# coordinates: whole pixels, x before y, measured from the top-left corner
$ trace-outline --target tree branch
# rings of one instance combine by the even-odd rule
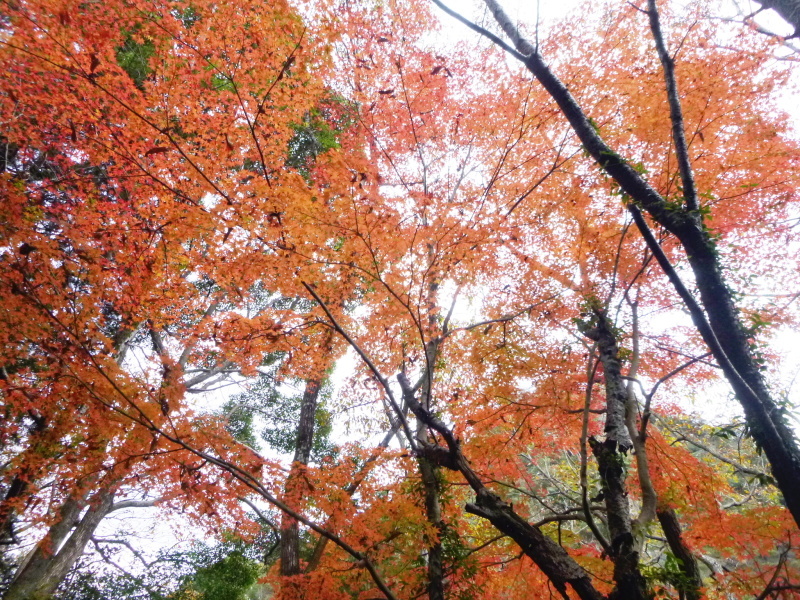
[[[109,513],[119,510],[130,508],[143,508],[156,506],[161,500],[161,498],[150,500],[124,500],[119,502],[115,502],[110,508]]]
[[[648,0],[648,14],[650,26],[664,74],[665,79],[672,126],[672,136],[681,178],[686,208],[690,211],[698,211],[699,207],[684,128],[682,109],[674,69],[674,61],[667,51],[660,23],[660,19],[655,0]]]
[[[383,388],[387,395],[392,407],[401,423],[410,445],[414,450],[415,446],[414,437],[406,419],[404,411],[402,411],[396,400],[388,382],[369,357],[341,326],[328,308],[325,303],[311,286],[305,282],[301,283],[317,302],[323,310],[334,328],[348,343],[357,353],[372,372]]]
[[[485,37],[504,50],[521,62],[525,63],[525,56],[517,52],[496,35],[472,22],[467,19],[455,11],[451,9],[439,0],[432,0],[434,4],[446,13],[459,21],[474,31]]]

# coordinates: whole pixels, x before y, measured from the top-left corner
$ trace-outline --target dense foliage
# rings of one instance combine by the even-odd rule
[[[794,598],[800,596],[800,460],[790,398],[792,378],[774,341],[798,326],[798,139],[777,100],[793,91],[793,62],[775,60],[782,40],[721,17],[716,3],[599,2],[557,25],[518,26],[494,0],[485,0],[487,20],[467,29],[422,0],[299,3],[195,0],[4,1],[0,19],[0,51],[5,68],[0,89],[0,411],[0,529],[4,599],[150,597],[177,600],[305,599],[684,598]],[[155,513],[180,539],[142,541],[110,516]],[[711,399],[723,406],[728,423],[687,414]]]

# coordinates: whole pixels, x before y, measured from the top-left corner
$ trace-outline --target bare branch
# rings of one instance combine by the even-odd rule
[[[733,467],[738,472],[767,480],[767,474],[763,472],[747,467],[736,461],[727,457],[691,436],[685,433],[671,427],[665,423],[663,419],[660,419],[660,426],[676,436],[676,442],[686,442],[702,450],[720,461]]]
[[[151,500],[124,500],[119,502],[115,502],[110,508],[109,513],[119,510],[130,508],[146,508],[155,506],[162,500],[159,498]]]
[[[775,569],[768,583],[763,591],[754,600],[764,600],[773,592],[781,590],[791,590],[800,588],[800,585],[776,584],[778,580],[778,576],[788,557],[790,552],[791,546],[786,546],[781,552]]]
[[[660,385],[695,363],[702,362],[713,353],[709,352],[698,357],[695,357],[671,371],[659,379],[645,396],[645,404],[642,413],[642,418],[639,433],[643,440],[646,436],[646,430],[651,414],[651,404],[654,396]]]
[[[681,178],[686,208],[690,211],[697,211],[699,207],[695,187],[694,179],[688,153],[688,146],[685,135],[682,110],[674,69],[674,61],[667,51],[660,23],[660,19],[655,0],[648,0],[648,13],[651,31],[655,42],[659,58],[663,68],[672,125],[672,136]]]
[[[471,29],[484,36],[503,49],[515,58],[521,62],[525,63],[525,56],[517,52],[496,35],[470,21],[455,11],[451,9],[439,0],[432,0],[439,8],[449,15],[453,17]]]

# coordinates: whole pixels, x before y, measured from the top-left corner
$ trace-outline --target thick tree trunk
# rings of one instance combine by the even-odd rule
[[[589,575],[562,547],[545,535],[536,527],[530,524],[514,512],[512,507],[496,495],[482,487],[476,492],[476,503],[466,504],[466,511],[489,520],[499,531],[511,537],[549,579],[564,598],[568,598],[567,585],[571,587],[580,600],[605,600],[604,596],[594,588]]]
[[[80,519],[81,503],[71,499],[66,501],[61,510],[60,519],[51,527],[48,535],[36,547],[20,567],[2,600],[48,600],[80,557],[100,522],[112,510],[113,500],[113,492],[102,491],[97,494]]]
[[[400,373],[397,378],[403,391],[404,400],[416,417],[428,427],[440,434],[446,443],[445,447],[422,442],[417,444],[418,450],[423,457],[438,466],[460,472],[476,494],[476,501],[465,506],[466,511],[489,520],[498,530],[512,538],[545,575],[564,599],[569,597],[568,585],[581,600],[604,600],[604,596],[593,586],[590,576],[560,545],[542,533],[540,529],[526,521],[514,512],[513,507],[486,488],[481,480],[471,467],[461,451],[459,442],[448,427],[421,405],[415,396],[415,392],[404,373]]]
[[[285,494],[288,499],[298,496],[304,487],[300,480],[303,472],[309,461],[313,444],[316,411],[321,384],[320,380],[309,380],[306,384],[301,405],[301,412],[297,430],[297,442],[292,466],[286,484]],[[299,539],[299,529],[297,521],[287,515],[282,516],[280,548],[281,552],[280,572],[282,576],[292,576],[300,574]]]
[[[625,455],[633,446],[626,422],[627,388],[622,377],[617,343],[606,315],[599,310],[595,312],[596,325],[583,333],[597,343],[600,361],[603,366],[606,394],[606,406],[605,441],[601,442],[590,438],[590,444],[597,461],[606,508],[611,547],[611,557],[614,562],[614,579],[616,586],[610,597],[628,600],[646,600],[650,597],[646,582],[639,568],[639,553],[632,529],[632,522],[626,484]]]
[[[800,0],[760,0],[759,3],[764,9],[773,9],[788,23],[794,27],[794,31],[792,37],[800,35]]]
[[[429,600],[444,600],[444,580],[443,547],[441,538],[444,531],[444,523],[442,518],[440,499],[439,467],[422,456],[418,461],[418,465],[421,476],[427,520],[434,525],[438,533],[438,537],[428,547],[427,561],[428,581],[427,588]]]

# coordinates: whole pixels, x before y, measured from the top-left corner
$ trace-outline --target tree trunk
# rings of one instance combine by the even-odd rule
[[[50,527],[47,534],[25,558],[19,566],[2,600],[37,600],[50,598],[82,554],[88,542],[102,519],[112,510],[114,493],[106,487],[100,487],[91,502],[85,502],[85,493],[78,498],[70,497],[60,507],[58,520]],[[16,476],[10,487],[0,508],[0,532],[8,532],[12,540],[14,511],[8,506],[7,502],[24,494],[28,485],[24,477]],[[125,342],[133,333],[134,329],[121,329],[115,338],[114,345],[115,359],[120,363],[124,355]],[[29,413],[35,424],[29,429],[32,437],[44,432],[47,426],[46,418]],[[87,509],[82,518],[78,519],[83,509]]]
[[[793,37],[800,35],[800,0],[760,0],[759,3],[765,9],[773,9],[788,23],[794,27]]]
[[[626,422],[627,388],[622,378],[617,343],[605,313],[595,310],[596,325],[584,331],[586,336],[597,342],[600,361],[603,366],[606,394],[606,408],[605,439],[602,443],[590,437],[589,442],[597,461],[606,508],[611,547],[611,557],[614,562],[614,573],[615,589],[609,597],[624,600],[646,600],[650,597],[645,579],[639,568],[639,554],[632,530],[632,522],[626,484],[625,454],[633,447]]]
[[[593,586],[590,575],[558,544],[543,533],[540,528],[530,524],[514,512],[513,507],[486,488],[479,477],[472,469],[461,451],[459,442],[448,427],[419,403],[415,396],[415,391],[402,371],[397,377],[403,392],[404,401],[417,418],[427,426],[442,436],[447,446],[419,443],[418,450],[429,461],[441,467],[460,472],[477,495],[475,502],[466,504],[465,510],[490,521],[494,527],[514,540],[550,581],[563,598],[569,598],[568,585],[581,600],[604,600],[604,596]]]
[[[679,522],[674,509],[659,507],[656,513],[672,553],[680,562],[680,567],[684,577],[680,583],[678,591],[688,600],[702,600],[702,578],[694,555],[684,542]]]
[[[427,589],[428,593],[428,600],[444,600],[444,576],[443,549],[441,537],[444,532],[444,523],[442,519],[441,507],[439,499],[440,495],[439,468],[425,457],[419,457],[418,462],[423,487],[424,499],[427,520],[434,525],[437,531],[437,538],[430,543],[428,547],[427,563],[428,579]]]
[[[286,483],[285,496],[290,500],[302,494],[305,487],[300,480],[309,461],[313,444],[316,411],[321,382],[321,380],[309,380],[306,384],[302,400],[300,417],[297,429],[297,442],[292,466]],[[281,576],[292,576],[300,574],[299,541],[299,528],[296,520],[284,514],[282,518],[280,548],[281,552],[280,567]]]
[[[563,598],[569,598],[567,584],[571,587],[580,600],[605,600],[604,596],[594,588],[589,574],[557,543],[542,533],[540,529],[530,524],[514,512],[512,507],[487,489],[480,487],[476,494],[476,502],[465,505],[466,511],[489,520],[496,529],[512,538],[545,575]]]
[[[427,550],[427,562],[428,580],[427,584],[428,600],[444,600],[444,573],[442,537],[445,526],[441,513],[440,494],[439,467],[424,457],[418,457],[418,465],[422,481],[427,521],[433,525],[437,533],[437,538],[430,543]],[[422,404],[429,414],[434,414],[433,400],[434,366],[437,360],[439,351],[439,340],[433,333],[440,330],[439,322],[440,312],[436,299],[439,286],[438,282],[440,275],[437,268],[432,268],[429,272],[426,299],[427,323],[432,335],[425,345],[425,370],[420,382],[422,393]],[[416,435],[418,441],[425,445],[429,444],[428,426],[422,420],[418,420]],[[428,244],[427,248],[429,264],[433,267],[436,263],[434,245]]]
[[[2,600],[46,600],[52,597],[57,588],[80,557],[94,532],[101,521],[111,510],[113,503],[113,492],[101,491],[94,498],[79,521],[76,520],[81,511],[81,504],[73,499],[68,499],[62,507],[59,521],[52,525],[48,534],[36,547],[20,567]]]

